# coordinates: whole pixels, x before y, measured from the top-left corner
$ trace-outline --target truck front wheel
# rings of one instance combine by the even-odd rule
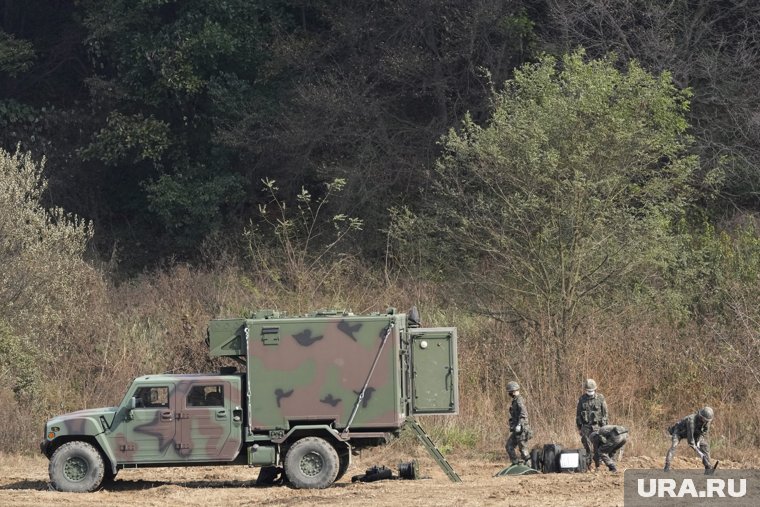
[[[105,472],[104,462],[98,450],[88,443],[80,441],[73,441],[64,444],[55,451],[50,459],[49,468],[49,476],[53,488],[62,492],[90,492],[96,490],[102,483]]]
[[[336,480],[339,468],[339,459],[336,450],[327,442],[323,439],[318,437],[305,437],[295,442],[287,452],[284,465],[286,475],[290,483],[296,488],[321,489],[328,487]]]

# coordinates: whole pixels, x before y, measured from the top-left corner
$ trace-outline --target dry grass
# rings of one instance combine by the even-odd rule
[[[207,320],[220,316],[244,315],[255,308],[287,309],[290,302],[317,308],[351,308],[357,312],[380,311],[392,305],[404,310],[417,303],[426,326],[455,325],[459,329],[460,415],[424,419],[425,426],[445,450],[470,450],[497,455],[502,453],[506,434],[509,400],[503,387],[513,378],[522,384],[535,437],[531,444],[555,442],[571,448],[581,446],[573,423],[582,378],[595,377],[608,401],[612,422],[630,427],[632,436],[629,450],[635,454],[661,455],[666,444],[663,429],[705,403],[714,406],[717,414],[711,439],[715,453],[728,458],[742,458],[759,444],[756,434],[742,429],[760,426],[760,390],[719,341],[709,339],[705,326],[672,326],[633,311],[588,322],[566,346],[560,370],[553,365],[554,351],[551,340],[531,330],[476,317],[439,298],[442,288],[417,280],[386,280],[360,265],[353,265],[350,273],[317,282],[307,301],[269,285],[265,274],[228,265],[205,270],[179,265],[117,285],[93,285],[87,307],[76,313],[67,326],[42,337],[39,344],[49,344],[40,397],[32,400],[16,397],[7,386],[0,390],[0,400],[7,409],[0,412],[0,424],[9,429],[0,435],[0,449],[9,452],[36,452],[40,429],[46,418],[62,412],[117,403],[133,377],[146,373],[214,371],[220,364],[209,360],[204,342]],[[55,348],[57,342],[66,343],[65,348]]]

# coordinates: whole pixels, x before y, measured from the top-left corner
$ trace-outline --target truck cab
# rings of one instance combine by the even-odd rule
[[[233,461],[239,454],[242,444],[243,411],[241,401],[242,375],[223,376],[219,375],[158,375],[140,377],[133,382],[120,406],[120,410],[106,433],[106,438],[118,463],[124,465],[158,462],[162,463],[204,461]]]
[[[56,464],[58,460],[63,460],[61,473],[51,479],[54,485],[59,484],[68,489],[88,488],[88,484],[96,480],[115,476],[118,469],[133,466],[164,466],[189,464],[195,462],[232,462],[239,456],[242,446],[243,411],[241,397],[242,374],[230,375],[193,375],[149,375],[135,379],[118,406],[74,412],[50,419],[45,426],[45,438],[41,445],[42,452]],[[97,452],[88,451],[88,458],[66,458],[70,450],[88,447]]]

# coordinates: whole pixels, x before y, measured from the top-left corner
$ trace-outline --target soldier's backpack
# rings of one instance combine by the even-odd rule
[[[256,485],[282,485],[286,479],[283,467],[269,466],[265,466],[260,469],[256,482]]]
[[[381,480],[393,479],[392,470],[383,466],[374,466],[366,470],[365,474],[363,474],[352,476],[351,482],[373,482]]]
[[[566,449],[561,451],[558,462],[558,471],[563,472],[586,472],[588,468],[586,453],[585,449],[582,448],[578,449]]]
[[[559,471],[559,459],[563,448],[557,444],[547,444],[543,446],[542,455],[542,473],[555,473]]]
[[[540,447],[534,447],[530,453],[531,466],[534,470],[541,471],[543,464],[543,449]]]

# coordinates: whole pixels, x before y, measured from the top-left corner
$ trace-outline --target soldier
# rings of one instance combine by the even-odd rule
[[[586,451],[586,459],[588,469],[592,460],[592,446],[588,436],[595,431],[608,424],[608,409],[604,396],[600,393],[596,393],[597,383],[592,379],[586,379],[583,384],[585,392],[578,400],[576,412],[576,425],[581,438],[582,443]]]
[[[151,388],[144,387],[139,389],[136,397],[137,399],[137,407],[142,408],[150,408],[153,406],[152,401]]]
[[[596,468],[598,468],[600,460],[606,465],[611,472],[616,473],[617,469],[615,461],[619,450],[624,446],[627,441],[628,435],[628,429],[623,426],[611,425],[605,425],[589,435],[589,439],[593,445],[594,452],[593,457]]]
[[[713,468],[710,461],[710,448],[705,438],[709,430],[710,424],[714,416],[714,412],[711,407],[705,406],[696,412],[685,417],[667,429],[671,436],[671,446],[666,454],[664,470],[668,472],[671,468],[671,464],[675,449],[681,439],[686,438],[690,447],[692,447],[701,459],[705,468],[706,473],[712,472]]]
[[[509,420],[510,434],[506,443],[506,449],[512,464],[524,463],[528,461],[529,457],[525,449],[525,444],[532,437],[532,433],[529,427],[527,411],[524,400],[519,392],[520,387],[517,382],[511,381],[507,383],[507,390],[512,400],[509,412]],[[520,452],[520,459],[517,458],[516,447]]]

